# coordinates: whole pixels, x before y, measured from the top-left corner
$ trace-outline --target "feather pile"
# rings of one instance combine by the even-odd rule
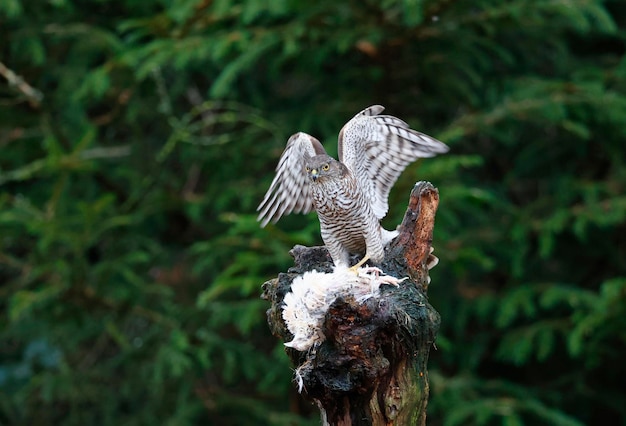
[[[380,295],[380,286],[385,284],[397,286],[406,278],[400,279],[384,274],[380,269],[373,267],[361,267],[355,272],[346,267],[336,267],[332,273],[323,273],[315,271],[306,272],[292,281],[291,292],[285,295],[282,316],[289,331],[293,334],[294,338],[284,345],[303,352],[324,341],[325,337],[321,331],[322,322],[329,307],[338,297],[352,296],[359,303]]]

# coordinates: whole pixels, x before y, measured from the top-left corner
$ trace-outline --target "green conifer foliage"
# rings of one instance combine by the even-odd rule
[[[286,217],[277,225],[259,229],[254,210],[272,179],[274,167],[289,135],[301,129],[322,139],[332,154],[340,126],[364,107],[378,102],[416,128],[450,144],[451,153],[408,168],[392,192],[386,226],[391,229],[402,217],[410,189],[416,180],[430,180],[441,192],[434,245],[441,262],[433,272],[429,296],[443,318],[436,351],[431,352],[429,425],[569,425],[626,424],[623,356],[626,346],[626,7],[621,0],[380,0],[348,1],[186,0],[164,1],[4,0],[0,2],[0,424],[119,425],[169,424],[264,425],[319,424],[315,408],[301,402],[290,382],[292,372],[283,351],[267,329],[259,285],[292,265],[287,251],[295,244],[321,243],[315,215]]]

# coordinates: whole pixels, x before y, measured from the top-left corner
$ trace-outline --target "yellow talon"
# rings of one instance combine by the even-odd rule
[[[354,273],[357,273],[357,270],[366,262],[370,259],[370,256],[366,254],[363,259],[353,266],[349,268],[350,271]]]

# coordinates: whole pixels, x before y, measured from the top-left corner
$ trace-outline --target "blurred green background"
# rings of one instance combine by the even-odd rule
[[[316,215],[286,217],[276,226],[260,229],[254,212],[273,176],[273,170],[290,134],[303,130],[320,138],[334,156],[339,128],[360,109],[378,102],[416,128],[451,145],[450,154],[416,163],[405,171],[392,193],[387,229],[401,221],[413,182],[431,180],[441,194],[433,245],[442,262],[431,272],[430,301],[443,317],[436,350],[431,351],[429,425],[626,425],[626,3],[622,0],[245,0],[1,0],[0,11],[0,425],[318,425],[317,410],[297,396],[283,347],[267,330],[260,285],[292,265],[287,251],[295,244],[320,244]]]

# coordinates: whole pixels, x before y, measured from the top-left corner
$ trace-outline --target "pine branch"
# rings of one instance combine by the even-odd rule
[[[0,61],[0,74],[8,81],[9,85],[14,86],[26,97],[33,106],[39,106],[39,105],[43,99],[43,94],[38,90],[33,87],[29,84],[20,76],[10,69],[4,64]]]

